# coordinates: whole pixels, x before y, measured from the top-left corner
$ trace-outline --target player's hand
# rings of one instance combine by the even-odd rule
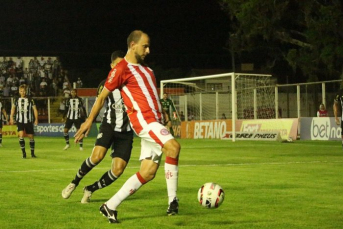
[[[340,121],[338,117],[335,117],[335,121],[337,125],[340,125]]]
[[[93,122],[88,119],[83,123],[82,124],[79,129],[74,136],[75,137],[74,142],[77,143],[85,137],[87,137],[88,134],[90,130],[92,123]]]

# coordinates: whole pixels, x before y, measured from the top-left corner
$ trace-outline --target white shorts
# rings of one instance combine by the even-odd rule
[[[140,160],[146,159],[147,158],[151,158],[155,163],[159,164],[161,159],[162,153],[162,148],[165,143],[170,140],[174,138],[165,126],[157,122],[153,122],[155,123],[150,123],[147,128],[143,129],[138,136],[141,138],[141,149]]]

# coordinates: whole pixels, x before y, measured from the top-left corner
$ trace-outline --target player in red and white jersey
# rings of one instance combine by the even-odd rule
[[[104,104],[104,102],[112,90],[119,88],[132,126],[137,135],[141,138],[141,156],[140,154],[141,165],[140,169],[137,173],[130,177],[116,194],[104,204],[100,207],[100,211],[109,219],[110,223],[117,223],[117,207],[129,196],[133,194],[143,185],[154,178],[160,163],[162,152],[166,153],[165,165],[164,165],[168,194],[168,202],[169,206],[167,210],[167,215],[174,215],[178,213],[178,200],[176,195],[178,184],[178,160],[181,146],[174,138],[162,123],[163,121],[162,109],[157,92],[156,81],[152,70],[144,65],[144,59],[150,52],[150,40],[147,34],[138,30],[134,30],[127,39],[128,51],[125,58],[112,69],[109,74],[104,88],[98,97],[87,119],[81,126],[75,136],[75,142],[79,141],[88,134],[93,121]]]

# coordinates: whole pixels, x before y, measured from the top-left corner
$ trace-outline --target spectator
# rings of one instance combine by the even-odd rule
[[[82,88],[83,84],[83,83],[80,77],[79,77],[76,83],[76,87],[78,88]]]
[[[226,119],[226,117],[225,113],[222,113],[222,115],[221,119],[224,119],[222,120]]]
[[[185,116],[183,112],[184,111],[180,111],[180,119],[181,121],[185,121]]]
[[[12,83],[11,87],[10,88],[10,94],[12,97],[16,97],[18,94],[18,86],[17,85]]]
[[[19,69],[23,69],[23,64],[24,64],[22,59],[20,58],[22,57],[18,57],[16,61],[16,68]]]
[[[42,55],[39,61],[38,59],[39,65],[39,66],[43,68],[43,70],[46,63],[46,61]]]
[[[3,92],[4,97],[9,97],[10,95],[10,86],[6,83],[4,87]]]
[[[2,75],[0,75],[0,83],[1,83],[5,84],[6,80],[6,78]]]
[[[328,117],[328,111],[326,109],[324,104],[320,104],[319,109],[317,112],[317,117]]]

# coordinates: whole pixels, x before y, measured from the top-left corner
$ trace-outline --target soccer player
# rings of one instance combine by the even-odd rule
[[[343,149],[343,111],[341,116],[341,121],[339,120],[338,115],[339,110],[341,109],[343,110],[343,89],[341,89],[336,95],[334,101],[333,110],[336,124],[341,126],[342,132],[341,130],[342,147]]]
[[[64,137],[66,144],[66,145],[63,150],[68,150],[66,149],[70,148],[69,137],[69,129],[74,125],[77,130],[79,129],[82,122],[84,121],[86,114],[85,108],[84,108],[82,99],[76,95],[76,90],[72,88],[71,93],[71,97],[66,100],[66,108],[62,119],[63,123],[65,120],[64,133]],[[80,149],[82,152],[83,148],[83,141],[79,142]]]
[[[172,126],[171,118],[170,116],[171,110],[173,114],[173,118],[176,119],[176,110],[174,105],[171,99],[168,98],[168,94],[164,92],[163,97],[160,101],[162,106],[162,108],[165,114],[165,125],[174,137],[174,132]]]
[[[36,106],[34,100],[31,98],[26,96],[26,85],[19,85],[19,93],[20,97],[15,99],[13,104],[10,115],[10,124],[14,124],[14,114],[16,115],[16,119],[19,141],[22,152],[22,158],[25,159],[26,157],[25,145],[24,134],[24,130],[30,141],[31,157],[36,158],[34,151],[35,150],[34,129],[34,125],[38,125],[38,114]]]
[[[85,187],[83,192],[84,192],[83,198],[81,199],[81,203],[89,203],[91,195],[97,190],[108,186],[114,182],[123,173],[130,158],[131,154],[133,139],[133,132],[128,119],[122,99],[121,95],[119,90],[114,90],[107,98],[107,107],[103,116],[102,122],[99,128],[99,132],[91,156],[84,161],[76,174],[74,179],[62,192],[62,197],[66,199],[69,198],[72,193],[78,185],[82,178],[98,164],[102,161],[112,143],[112,151],[111,155],[112,159],[112,168],[104,174],[100,179],[91,185]],[[123,59],[124,55],[123,51],[114,51],[111,56],[111,68],[112,68]],[[100,94],[104,87],[105,80],[103,80],[98,87],[98,95]]]
[[[3,121],[2,117],[4,116],[5,120],[8,120],[7,113],[1,100],[1,97],[0,99],[0,147],[2,147],[2,133]]]
[[[75,135],[75,142],[79,141],[89,133],[91,125],[97,114],[103,105],[106,98],[112,91],[119,88],[124,101],[127,113],[134,131],[141,139],[141,156],[140,154],[141,165],[140,170],[129,178],[117,193],[109,200],[100,207],[100,211],[108,218],[110,223],[117,223],[117,207],[128,197],[133,194],[143,185],[152,180],[155,176],[161,160],[162,152],[166,153],[165,166],[164,165],[168,194],[168,202],[169,206],[167,210],[167,215],[174,215],[178,213],[178,201],[177,197],[178,177],[178,161],[180,149],[180,145],[174,138],[162,123],[163,119],[162,108],[159,99],[156,84],[156,80],[152,70],[144,65],[144,58],[150,53],[150,40],[147,34],[138,30],[134,30],[127,38],[128,51],[123,61],[119,63],[110,71],[104,88],[95,103],[87,120],[83,123],[78,131]]]

